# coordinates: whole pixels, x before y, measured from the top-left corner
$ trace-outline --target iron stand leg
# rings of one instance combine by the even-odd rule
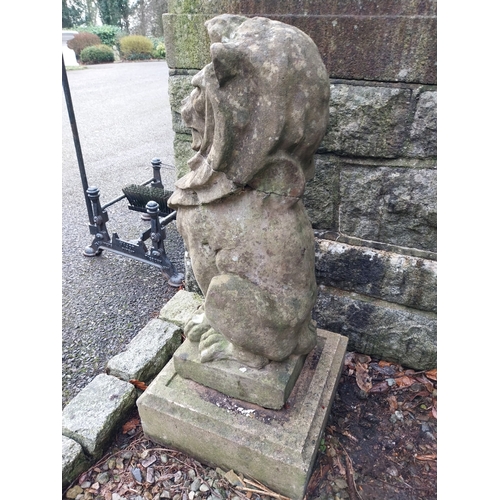
[[[90,234],[94,235],[94,239],[90,246],[86,247],[83,252],[83,255],[88,257],[99,256],[102,252],[101,244],[110,241],[110,237],[106,227],[106,223],[109,219],[107,212],[101,208],[101,205],[99,199],[100,195],[99,188],[92,186],[87,189],[87,195],[91,203],[93,216],[93,224],[89,224]]]
[[[159,219],[159,204],[154,201],[149,201],[146,206],[147,212],[151,219],[151,233],[150,237],[151,241],[150,256],[155,259],[160,259],[163,263],[162,268],[162,272],[168,279],[168,283],[172,286],[177,287],[181,285],[184,278],[183,273],[177,273],[174,267],[167,257],[164,248],[164,241],[166,237],[166,232],[165,228],[161,226]]]

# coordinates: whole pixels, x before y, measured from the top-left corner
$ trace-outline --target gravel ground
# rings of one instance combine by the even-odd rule
[[[437,496],[437,371],[416,372],[391,363],[373,359],[365,355],[348,352],[332,409],[328,417],[304,500],[435,500]],[[157,445],[144,436],[137,409],[134,409],[121,428],[116,433],[105,455],[87,471],[83,472],[63,494],[63,499],[88,500],[282,500],[286,499],[250,478],[204,464],[178,451]],[[247,407],[246,403],[238,401],[238,406]]]
[[[177,290],[169,286],[157,268],[104,250],[100,257],[83,257],[82,250],[92,242],[88,227],[88,218],[69,119],[63,92],[62,93],[62,368],[62,407],[103,370],[108,360],[123,350],[129,342],[161,308]],[[88,182],[100,189],[102,204],[120,196],[122,187],[129,183],[140,183],[152,177],[151,159],[158,156],[166,166],[173,164],[173,135],[168,97],[168,68],[165,62],[137,62],[89,66],[85,69],[67,72]],[[124,200],[109,208],[108,233],[116,232],[124,240],[136,239],[149,225],[140,218],[140,213],[129,211]],[[166,253],[178,270],[183,273],[183,242],[173,222],[167,226]],[[172,189],[175,175],[173,168],[165,167],[162,171],[162,179],[167,189]]]

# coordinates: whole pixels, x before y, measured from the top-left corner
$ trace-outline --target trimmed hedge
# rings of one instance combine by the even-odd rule
[[[120,43],[120,52],[123,58],[127,60],[149,59],[153,57],[154,46],[152,41],[147,37],[139,35],[131,35],[121,38]]]
[[[87,32],[83,32],[76,34],[72,40],[68,41],[67,46],[75,52],[77,58],[79,59],[82,51],[84,49],[87,47],[94,46],[102,44],[101,39],[97,35]]]
[[[164,44],[162,43],[158,43],[155,48],[153,52],[153,57],[156,59],[164,59],[166,56],[166,49]]]
[[[118,45],[120,37],[124,35],[120,28],[116,26],[106,25],[101,26],[83,26],[75,28],[78,32],[88,32],[97,35],[100,39],[102,44],[112,47],[115,45]]]
[[[114,62],[114,54],[113,49],[106,45],[100,44],[101,45],[91,46],[83,49],[80,55],[80,61],[85,64],[97,64],[101,63]]]

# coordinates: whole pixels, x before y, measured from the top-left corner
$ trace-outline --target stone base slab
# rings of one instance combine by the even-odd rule
[[[278,410],[282,408],[291,392],[304,364],[305,356],[292,355],[285,362],[271,362],[260,370],[246,366],[236,361],[230,360],[221,360],[204,363],[200,362],[199,344],[186,339],[182,345],[177,349],[173,356],[175,369],[181,377],[190,379],[203,385],[211,388],[231,397],[240,399],[266,408]]]
[[[137,401],[144,432],[148,438],[164,446],[176,448],[206,464],[228,470],[232,469],[249,478],[256,479],[275,491],[292,499],[303,499],[312,470],[321,437],[333,400],[342,369],[348,339],[338,334],[318,329],[318,345],[306,358],[305,363],[285,406],[280,410],[271,410],[227,396],[219,392],[182,377],[176,372],[173,359],[168,363]]]

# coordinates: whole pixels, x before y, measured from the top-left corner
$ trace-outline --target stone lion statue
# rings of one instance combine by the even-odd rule
[[[317,293],[314,263],[314,238],[312,229],[301,200],[306,182],[314,176],[313,156],[325,133],[328,121],[329,79],[318,50],[311,38],[295,27],[260,17],[250,18],[224,14],[205,22],[211,41],[210,53],[212,61],[192,78],[194,89],[183,105],[181,114],[187,126],[192,129],[192,149],[197,152],[189,161],[190,172],[177,181],[168,205],[177,210],[177,224],[190,257],[195,277],[205,297],[204,309],[197,312],[185,326],[185,335],[193,342],[199,342],[200,359],[203,363],[221,359],[234,359],[253,368],[261,368],[271,361],[283,361],[291,355],[308,353],[316,345],[316,328],[311,316]]]

